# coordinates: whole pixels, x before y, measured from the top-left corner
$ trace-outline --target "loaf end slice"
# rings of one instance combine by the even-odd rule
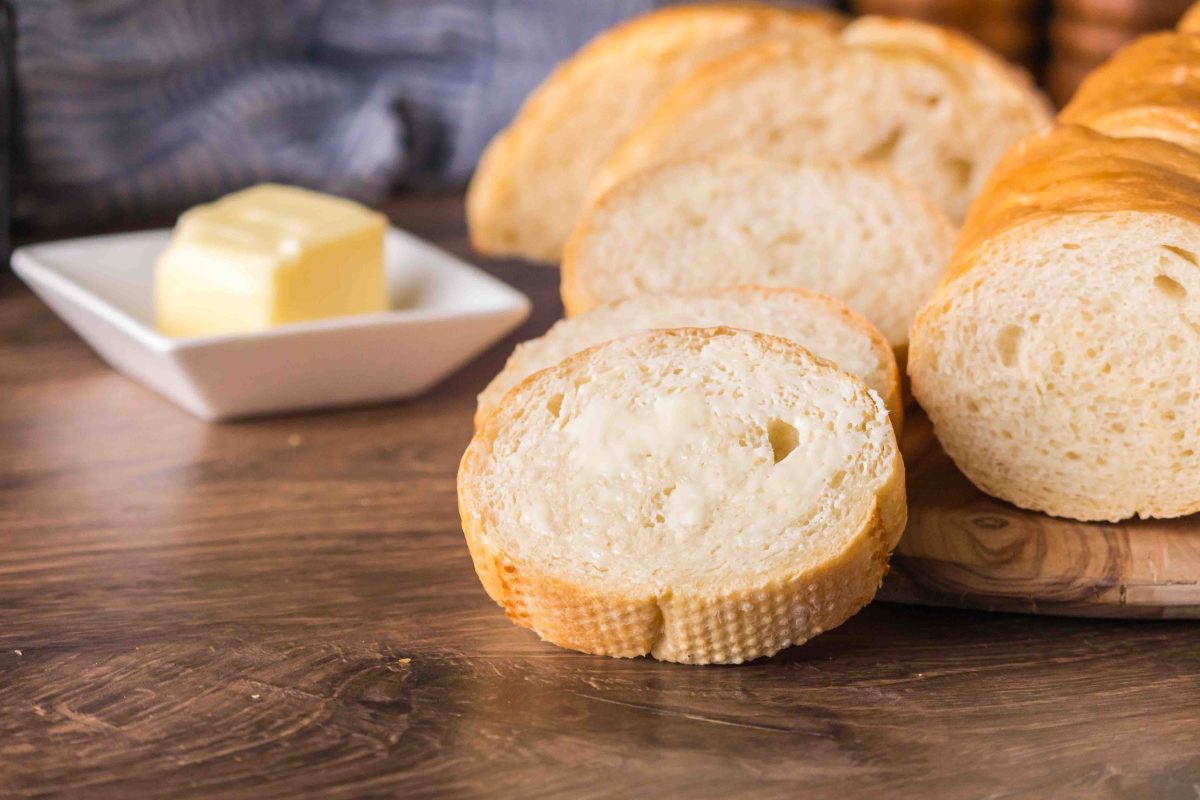
[[[484,587],[515,621],[549,641],[585,652],[625,657],[644,655],[686,663],[736,663],[774,653],[841,623],[873,598],[905,521],[903,467],[882,400],[858,381],[785,339],[725,328],[641,332],[597,346],[526,379],[477,432],[463,459],[459,475],[459,507],[471,555]]]
[[[1160,139],[1110,138],[1078,127],[1066,126],[1025,141],[1003,161],[967,222],[947,277],[916,319],[908,363],[914,394],[928,413],[944,449],[977,487],[1020,506],[1082,521],[1179,516],[1200,510],[1200,434],[1196,424],[1200,377],[1194,368],[1200,349],[1200,155]]]

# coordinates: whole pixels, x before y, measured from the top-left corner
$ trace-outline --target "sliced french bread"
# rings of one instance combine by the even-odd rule
[[[643,171],[616,187],[585,213],[569,242],[563,259],[562,296],[568,314],[579,314],[603,303],[648,291],[682,291],[741,284],[805,288],[835,297],[871,321],[902,354],[914,314],[940,279],[953,246],[953,227],[937,208],[883,165],[856,163],[783,163],[735,155],[671,162]]]
[[[1024,74],[968,39],[920,22],[863,17],[844,28],[835,47],[800,47],[788,41],[766,41],[704,66],[669,91],[608,159],[593,185],[591,197],[598,197],[626,177],[665,161],[717,153],[746,152],[770,158],[886,162],[939,205],[955,222],[960,221],[1000,155],[1023,136],[1046,125],[1050,119],[1049,106]]]
[[[561,646],[596,654],[695,663],[737,663],[774,653],[840,624],[872,599],[906,520],[903,466],[883,401],[863,384],[789,340],[726,328],[644,331],[591,348],[525,380],[483,424],[464,455],[458,477],[460,515],[474,565],[486,591],[516,623]]]
[[[755,42],[775,37],[794,39],[802,47],[826,45],[843,22],[839,16],[819,10],[786,10],[751,4],[698,4],[657,10],[605,32],[563,64],[528,98],[509,127],[494,138],[482,158],[468,192],[467,209],[471,241],[479,251],[492,255],[512,255],[543,262],[555,262],[583,204],[588,185],[609,153],[668,89],[703,64]]]
[[[892,350],[882,335],[863,318],[832,298],[804,290],[738,286],[683,294],[647,293],[595,308],[584,314],[557,322],[542,336],[518,345],[503,369],[479,395],[476,428],[501,404],[506,394],[528,376],[585,349],[639,330],[687,327],[732,327],[782,337],[797,343],[859,378],[883,398],[894,426],[899,432],[903,417],[899,373]]]
[[[1113,138],[1068,125],[1026,141],[1004,159],[968,218],[949,273],[914,324],[908,365],[913,392],[933,422],[938,439],[963,472],[983,490],[1026,508],[1083,520],[1118,520],[1130,517],[1174,517],[1200,510],[1200,303],[1200,155],[1169,142],[1139,138]]]

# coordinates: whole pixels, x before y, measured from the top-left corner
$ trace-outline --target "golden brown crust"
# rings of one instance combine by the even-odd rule
[[[1200,223],[1200,155],[1176,145],[1155,139],[1114,139],[1077,126],[1064,126],[1025,139],[1001,161],[968,215],[943,285],[961,276],[974,263],[970,255],[982,244],[1020,226],[1066,213],[1101,213],[1134,210],[1150,213],[1163,213]]]
[[[518,562],[491,546],[490,525],[483,503],[474,496],[472,478],[480,472],[500,430],[515,411],[506,403],[478,429],[461,462],[458,477],[459,510],[472,561],[486,591],[515,623],[531,629],[546,641],[583,652],[621,657],[651,655],[662,660],[699,664],[740,662],[772,654],[792,644],[798,644],[845,621],[872,599],[887,569],[888,557],[903,531],[907,515],[904,487],[904,466],[893,438],[888,478],[847,546],[825,561],[806,570],[766,576],[751,587],[734,587],[717,595],[682,591],[625,593],[612,586],[590,586],[549,576],[534,563]],[[755,340],[801,364],[836,369],[789,340],[753,333]],[[747,334],[727,328],[662,330],[648,334],[657,337],[691,337],[699,342],[721,336]],[[569,358],[552,371],[568,371],[585,365],[599,345]],[[535,390],[552,370],[532,375],[509,394]]]
[[[1060,123],[1081,125],[1114,137],[1151,137],[1169,140],[1200,153],[1200,65],[1200,36],[1163,32],[1142,37],[1120,51],[1086,78],[1060,116]]]
[[[563,63],[527,98],[511,124],[494,138],[484,152],[467,192],[467,210],[470,238],[475,249],[491,255],[516,255],[543,262],[558,261],[562,244],[544,231],[530,231],[533,221],[522,217],[514,200],[521,187],[522,159],[536,156],[537,144],[554,131],[558,119],[586,100],[589,92],[579,91],[576,85],[587,80],[611,59],[644,51],[657,60],[667,60],[726,36],[764,36],[786,29],[835,32],[846,23],[840,15],[819,9],[782,9],[755,3],[715,3],[667,7],[640,16],[605,31]]]

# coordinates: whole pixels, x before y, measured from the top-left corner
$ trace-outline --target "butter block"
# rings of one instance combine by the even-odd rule
[[[355,202],[295,187],[263,183],[185,212],[178,221],[170,244],[157,263],[155,278],[155,311],[158,330],[167,335],[179,337],[251,332],[286,323],[387,310],[388,303],[383,261],[383,244],[387,218]]]

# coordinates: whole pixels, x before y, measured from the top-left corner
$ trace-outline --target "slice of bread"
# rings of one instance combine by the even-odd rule
[[[872,599],[905,523],[904,468],[881,398],[859,381],[786,339],[726,328],[644,331],[588,349],[522,382],[476,434],[462,460],[458,481],[460,514],[474,565],[486,591],[515,621],[555,644],[590,653],[691,663],[736,663],[775,653],[843,622]]]
[[[682,291],[741,284],[805,288],[838,298],[873,323],[902,354],[913,316],[941,277],[953,245],[954,230],[940,211],[883,165],[786,163],[733,155],[667,163],[634,176],[611,191],[585,213],[567,247],[563,262],[562,295],[568,314],[579,314],[605,302],[647,291]]]
[[[886,162],[928,196],[955,221],[960,221],[998,158],[1021,137],[1049,123],[1049,106],[1024,74],[964,37],[922,23],[865,17],[845,28],[836,47],[798,47],[787,41],[765,41],[703,67],[672,89],[612,155],[593,184],[591,197],[597,197],[629,175],[665,161],[717,153],[746,152],[770,158]]]
[[[509,128],[497,135],[484,153],[468,192],[467,209],[471,239],[478,251],[492,255],[514,255],[537,261],[555,262],[582,206],[588,185],[609,153],[666,91],[702,64],[768,37],[794,38],[807,46],[830,43],[843,18],[824,11],[783,10],[760,5],[713,4],[674,7],[649,13],[601,35],[563,64],[527,99]]]
[[[647,293],[596,308],[585,314],[559,321],[542,336],[518,345],[503,369],[479,395],[476,428],[501,404],[506,394],[525,378],[591,346],[640,330],[688,327],[732,327],[787,338],[856,376],[883,398],[894,426],[899,433],[903,417],[899,373],[894,355],[886,340],[865,319],[830,297],[799,289],[775,289],[741,286],[684,294]]]
[[[1002,162],[968,220],[948,277],[915,321],[908,365],[914,393],[932,421],[939,441],[968,478],[985,491],[1023,507],[1083,520],[1181,516],[1200,510],[1200,423],[1195,412],[1200,394],[1200,162],[1200,154],[1157,139],[1111,138],[1069,125],[1025,142]]]
[[[1122,50],[1086,78],[1060,116],[1061,123],[1081,125],[1114,137],[1137,137],[1165,139],[1200,153],[1200,70],[1186,66],[1200,64],[1200,36],[1165,32],[1142,37]]]

